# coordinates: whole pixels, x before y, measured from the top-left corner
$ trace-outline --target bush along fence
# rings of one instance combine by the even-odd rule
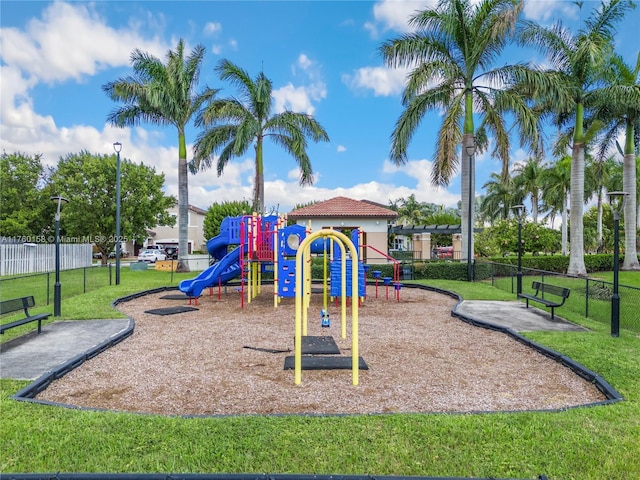
[[[537,281],[571,289],[571,293],[563,308],[604,324],[611,324],[611,298],[613,294],[613,283],[602,279],[575,276],[549,271],[522,267],[522,289],[524,293],[531,293],[532,282]],[[496,287],[517,295],[517,267],[511,264],[492,262],[478,262],[475,269],[475,280],[489,282]],[[640,332],[640,313],[637,308],[640,304],[640,288],[619,284],[620,306],[620,327],[635,332]]]
[[[523,292],[532,293],[531,286],[534,281],[570,288],[571,293],[563,308],[604,324],[609,325],[611,321],[611,297],[613,293],[613,282],[594,278],[572,276],[564,274],[568,266],[569,257],[556,255],[523,258],[529,265],[523,267]],[[472,267],[473,281],[486,282],[513,294],[515,301],[517,290],[517,258],[508,257],[500,260],[492,259],[477,260]],[[423,280],[433,279],[466,281],[468,273],[466,262],[454,261],[406,261],[401,261],[402,280],[419,279]],[[640,288],[619,284],[620,306],[620,328],[640,333],[640,313],[638,309],[640,302]],[[611,270],[613,262],[613,254],[600,254],[585,256],[586,269],[591,272]],[[392,276],[393,264],[389,264],[370,266],[370,270],[381,270],[383,276]]]

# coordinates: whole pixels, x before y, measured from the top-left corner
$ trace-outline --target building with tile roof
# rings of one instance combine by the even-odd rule
[[[288,214],[288,218],[299,224],[309,226],[313,232],[325,228],[333,228],[340,231],[358,229],[362,232],[361,243],[363,247],[361,253],[364,263],[386,263],[388,259],[388,225],[397,218],[397,212],[371,201],[357,200],[340,196],[318,203],[293,210]]]
[[[207,211],[193,205],[188,205],[188,254],[198,251],[202,251],[206,253],[206,241],[209,240],[204,238],[204,219]],[[169,209],[169,213],[176,217],[176,223],[173,227],[169,226],[156,226],[153,231],[149,231],[149,237],[144,244],[156,244],[164,246],[178,246],[178,226],[177,221],[178,211],[178,207],[176,206]]]

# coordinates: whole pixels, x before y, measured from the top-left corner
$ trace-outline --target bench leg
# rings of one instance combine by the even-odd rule
[[[551,319],[553,320],[555,319],[554,314],[554,307],[551,307]]]
[[[39,319],[38,322],[38,334],[41,334],[41,325],[42,319]]]

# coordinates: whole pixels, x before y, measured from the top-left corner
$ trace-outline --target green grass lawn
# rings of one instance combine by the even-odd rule
[[[15,401],[7,398],[29,382],[10,380],[0,380],[0,407],[2,426],[0,433],[0,472],[171,472],[351,474],[526,478],[533,479],[544,473],[551,479],[640,479],[640,337],[624,329],[618,339],[610,337],[607,326],[585,318],[569,310],[562,316],[593,329],[589,332],[534,332],[526,335],[534,340],[566,355],[603,376],[626,400],[616,404],[554,412],[536,412],[481,414],[398,414],[359,416],[247,416],[204,418],[187,418],[125,413],[82,411]],[[111,300],[129,293],[159,286],[162,282],[150,272],[134,272],[142,275],[123,277],[122,285],[103,288],[62,302],[63,318],[110,318],[121,316],[110,308]],[[485,284],[448,281],[427,281],[431,285],[455,291],[467,299],[514,300],[513,295]]]

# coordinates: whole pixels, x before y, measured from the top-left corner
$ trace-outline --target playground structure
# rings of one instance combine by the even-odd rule
[[[322,321],[329,325],[329,301],[341,302],[341,337],[347,338],[347,305],[350,301],[352,309],[351,314],[352,355],[351,362],[353,384],[358,385],[358,370],[362,360],[358,355],[358,306],[366,298],[366,274],[368,267],[361,263],[359,251],[367,246],[360,244],[360,233],[358,229],[353,230],[350,237],[339,231],[325,228],[312,234],[310,226],[288,225],[286,216],[262,216],[253,214],[235,217],[227,217],[221,222],[220,233],[207,242],[207,251],[217,261],[194,278],[181,281],[178,288],[195,302],[205,288],[209,288],[210,296],[216,285],[220,296],[221,286],[240,276],[239,288],[242,309],[261,293],[262,275],[266,272],[273,272],[274,309],[285,298],[295,298],[295,382],[300,384],[302,365],[302,336],[307,334],[308,312],[312,290],[312,255],[323,256],[322,290],[323,298]],[[400,295],[399,264],[394,258],[388,257],[393,263],[393,277],[382,278],[387,288],[393,282],[395,297],[399,301]],[[378,293],[379,271],[375,271],[376,297]]]

